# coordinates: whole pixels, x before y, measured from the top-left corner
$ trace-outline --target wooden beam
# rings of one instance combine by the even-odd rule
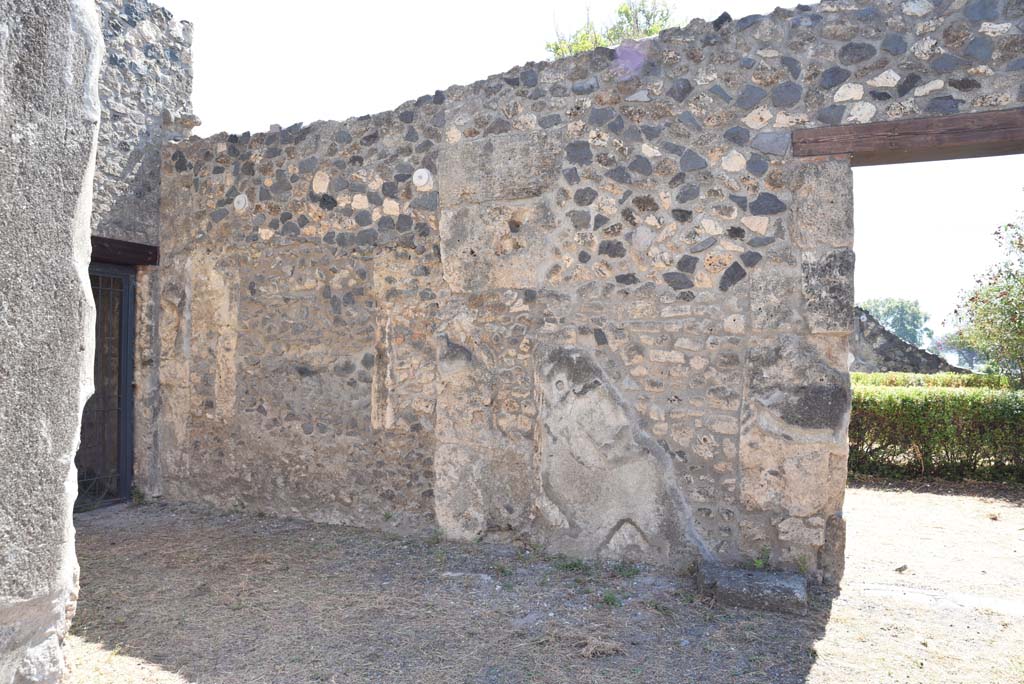
[[[129,242],[110,238],[92,236],[92,260],[96,262],[125,265],[155,265],[159,263],[159,248],[155,246]]]
[[[1024,153],[1024,108],[1007,110],[862,124],[800,129],[793,132],[793,152],[795,157],[849,155],[853,166],[861,166],[991,156]]]

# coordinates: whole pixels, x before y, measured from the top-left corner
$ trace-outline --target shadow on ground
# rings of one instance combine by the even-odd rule
[[[952,481],[935,478],[898,479],[894,480],[865,475],[852,475],[848,487],[856,489],[867,489],[881,491],[921,493],[993,499],[1024,508],[1024,483],[1007,483],[967,480],[963,481]]]
[[[942,486],[940,495],[876,485],[847,490],[847,570],[839,596],[813,596],[813,611],[798,617],[712,606],[697,598],[692,580],[630,565],[595,566],[502,546],[397,538],[358,529],[220,513],[182,505],[123,506],[84,514],[76,520],[82,577],[81,598],[69,650],[77,684],[290,683],[299,682],[457,684],[732,682],[833,684],[895,682],[902,684],[1024,682],[1024,583],[1024,510],[1019,501],[957,494]]]
[[[635,565],[596,565],[543,557],[528,550],[485,544],[472,545],[393,537],[351,528],[213,512],[194,506],[153,504],[139,507],[123,506],[84,514],[76,520],[83,587],[71,643],[75,682],[232,682],[385,682],[511,684],[534,682],[805,682],[815,661],[814,643],[822,636],[829,615],[830,597],[815,596],[810,614],[797,617],[710,606],[696,596],[692,578],[666,575]]]

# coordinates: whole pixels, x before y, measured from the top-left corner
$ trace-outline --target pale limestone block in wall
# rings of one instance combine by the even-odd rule
[[[487,519],[484,500],[480,487],[482,480],[479,473],[480,449],[462,445],[441,443],[436,446],[434,458],[434,483],[435,513],[438,525],[445,535],[454,540],[473,541],[483,536],[487,529]]]
[[[136,337],[134,379],[135,386],[134,473],[134,485],[148,497],[160,496],[160,464],[157,451],[156,418],[160,400],[158,342],[156,322],[159,312],[159,267],[143,266],[137,268],[136,297]]]
[[[438,161],[438,181],[442,189],[442,208],[469,203],[520,199],[536,197],[547,191],[556,183],[564,157],[563,129],[553,129],[545,132],[513,133],[460,142],[443,147]]]
[[[189,266],[191,301],[190,299],[191,348],[196,355],[206,353],[213,362],[213,411],[205,404],[193,404],[193,411],[204,413],[222,420],[229,420],[236,412],[236,379],[237,371],[236,352],[238,344],[238,288],[237,277],[233,268],[222,262],[198,252],[190,259]],[[203,394],[194,394],[193,402],[205,401]]]
[[[864,86],[860,84],[856,84],[846,83],[839,87],[834,96],[834,102],[844,102],[862,100],[864,93]]]
[[[846,481],[846,444],[831,442],[797,442],[764,429],[754,424],[745,430],[740,443],[740,496],[745,515],[758,514],[740,527],[740,551],[751,559],[770,549],[771,563],[789,569],[798,569],[821,581],[837,582],[842,573],[842,521],[840,516]],[[772,521],[782,516],[783,521],[775,530],[778,542],[773,544]],[[835,520],[835,524],[826,525],[825,520]]]
[[[516,380],[529,378],[527,369],[511,370],[504,364],[496,368],[494,350],[472,326],[489,324],[485,311],[466,308],[444,323],[443,330],[436,338],[437,354],[435,433],[438,445],[434,457],[435,481],[435,514],[442,531],[455,539],[473,539],[492,529],[517,529],[525,525],[530,506],[533,473],[530,466],[533,454],[532,423],[522,421],[536,412],[532,408],[532,394]]]
[[[747,511],[782,513],[792,516],[805,517],[834,512],[841,506],[846,471],[839,472],[840,461],[845,466],[843,445],[832,442],[816,442],[798,443],[755,425],[748,426],[740,441],[740,491],[742,504]]]
[[[845,336],[834,335],[835,350],[823,354],[817,336],[783,334],[759,339],[749,349],[747,365],[747,397],[745,403],[750,414],[763,429],[786,436],[795,441],[844,443],[851,402],[849,378],[845,364],[838,358],[846,342]]]
[[[833,513],[842,507],[846,472],[840,468],[846,465],[845,444],[833,441],[818,441],[800,442],[751,422],[744,427],[739,443],[740,498],[745,510],[759,512],[781,513],[803,517]]]
[[[541,510],[555,509],[558,517],[548,521],[550,544],[554,550],[586,556],[602,555],[621,558],[657,558],[664,562],[669,558],[669,542],[665,535],[666,508],[673,506],[664,489],[661,467],[656,458],[634,442],[630,418],[605,385],[591,360],[579,353],[558,349],[545,354],[537,371],[541,395],[541,441],[539,445],[540,470],[538,479]]]
[[[160,396],[160,405],[157,417],[156,430],[161,474],[164,478],[170,473],[183,471],[188,462],[188,420],[191,390],[189,357],[186,351],[189,346],[189,311],[185,289],[178,284],[164,279],[160,286],[158,305],[160,310],[158,380]],[[166,260],[162,268],[169,269]]]
[[[945,82],[941,79],[934,79],[914,89],[913,93],[915,97],[922,97],[941,90],[945,86]]]
[[[888,69],[866,82],[871,87],[879,88],[886,87],[888,88],[895,87],[899,81],[901,77],[899,73],[892,69]]]
[[[800,163],[793,177],[793,198],[790,205],[792,233],[795,243],[802,248],[811,249],[822,247],[853,247],[853,175],[848,160],[826,160]]]
[[[789,249],[768,253],[761,268],[752,270],[749,275],[751,301],[750,310],[751,326],[753,331],[779,331],[800,332],[805,325],[802,313],[800,290],[802,279],[799,262],[799,256],[794,254]]]
[[[795,545],[818,548],[825,542],[825,521],[820,515],[808,518],[790,517],[780,522],[778,528],[778,534],[781,542]]]
[[[877,111],[877,107],[873,104],[869,102],[857,102],[850,107],[847,116],[847,123],[868,123],[873,119]]]
[[[561,241],[572,239],[570,228],[560,229],[553,214],[546,203],[539,201],[529,204],[477,204],[442,210],[440,224],[442,266],[446,283],[456,292],[474,292],[498,288],[540,288],[546,283],[548,271],[560,262],[555,256]]]

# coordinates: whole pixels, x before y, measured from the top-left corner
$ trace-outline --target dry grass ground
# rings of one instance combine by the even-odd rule
[[[77,519],[82,591],[69,649],[74,683],[138,682],[143,684],[335,682],[514,684],[533,682],[808,682],[833,684],[843,682],[1024,682],[1024,493],[1013,489],[997,498],[860,486],[848,491],[848,571],[839,597],[815,596],[813,611],[805,617],[781,616],[708,605],[695,596],[692,580],[630,565],[594,566],[501,546],[452,544],[430,539],[404,539],[348,528],[219,513],[196,507],[157,504],[95,511]]]

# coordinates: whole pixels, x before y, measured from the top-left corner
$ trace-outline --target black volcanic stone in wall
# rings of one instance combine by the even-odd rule
[[[620,258],[626,256],[626,250],[622,242],[617,240],[604,240],[599,243],[598,254],[610,257],[611,258]]]
[[[588,123],[595,126],[602,126],[613,120],[616,116],[615,110],[611,108],[593,108],[590,113]]]
[[[877,53],[877,49],[871,44],[859,42],[852,42],[843,46],[840,50],[838,56],[840,63],[846,65],[858,64],[874,57]]]
[[[783,56],[780,60],[783,66],[786,67],[790,74],[791,78],[796,79],[799,77],[802,72],[802,65],[798,60],[790,56]]]
[[[742,109],[747,110],[752,109],[767,97],[768,93],[763,89],[754,85],[746,85],[736,99],[736,105]]]
[[[998,0],[973,0],[964,7],[963,13],[966,18],[973,22],[994,21],[999,18],[999,5]]]
[[[768,171],[769,165],[767,158],[759,154],[753,154],[747,161],[746,167],[749,172],[759,177],[764,175]]]
[[[617,182],[624,184],[632,183],[632,177],[624,167],[620,166],[613,168],[605,174],[607,177]]]
[[[792,81],[788,81],[777,85],[771,91],[772,102],[775,107],[789,107],[794,105],[799,102],[802,97],[803,89],[800,85]]]
[[[749,251],[743,253],[740,258],[744,266],[748,268],[754,267],[762,260],[762,256],[759,252]]]
[[[771,193],[761,192],[754,201],[749,204],[749,208],[752,214],[756,216],[771,215],[782,213],[788,207],[777,196]]]
[[[653,167],[650,161],[645,157],[636,157],[628,166],[629,170],[630,170],[645,176],[649,176],[653,171]]]
[[[827,125],[840,125],[845,112],[845,106],[840,104],[833,104],[820,109],[816,117],[818,121]]]
[[[729,103],[733,101],[733,97],[719,84],[716,83],[707,91],[724,102]]]
[[[579,230],[587,229],[590,227],[591,219],[590,211],[580,210],[569,211],[569,217],[574,229]]]
[[[561,116],[558,114],[550,114],[542,117],[538,120],[539,126],[543,129],[547,129],[559,125],[562,120]]]
[[[750,136],[750,132],[747,128],[740,126],[735,126],[735,127],[728,129],[724,134],[725,139],[737,145],[745,145],[749,142]]]
[[[688,252],[695,253],[699,253],[708,249],[717,243],[717,238],[713,236],[703,239],[690,247]]]
[[[574,202],[579,206],[588,206],[594,202],[598,195],[597,191],[592,188],[587,187],[577,190],[574,194]]]
[[[733,262],[723,273],[719,283],[719,290],[726,291],[746,277],[747,273],[745,269],[741,266],[739,262]]]
[[[897,89],[897,93],[901,98],[922,82],[922,77],[916,73],[910,73],[901,78],[896,87]]]
[[[692,184],[688,184],[683,186],[682,186],[675,196],[675,200],[680,203],[683,204],[690,202],[698,198],[700,193],[699,186]]]
[[[693,275],[700,259],[691,255],[685,255],[677,261],[676,267],[680,272]]]
[[[964,102],[949,95],[933,98],[924,110],[931,114],[947,114],[958,113],[960,104]]]
[[[687,98],[692,93],[694,88],[691,82],[685,78],[681,78],[674,80],[672,86],[667,90],[667,95],[676,101],[681,102]]]
[[[983,35],[979,35],[971,39],[965,48],[964,53],[967,56],[979,62],[983,63],[988,61],[992,58],[994,50],[994,43],[990,37]]]
[[[581,165],[587,165],[593,162],[593,154],[589,143],[585,141],[572,141],[566,147],[566,159],[570,164]]]
[[[897,56],[906,53],[908,47],[906,41],[902,35],[894,33],[887,33],[881,44],[881,49],[892,55]]]
[[[680,290],[689,289],[694,286],[693,280],[687,275],[681,272],[671,271],[663,274],[662,276],[665,283],[674,290]]]
[[[691,149],[687,149],[680,159],[679,169],[684,173],[690,171],[699,170],[707,167],[707,161],[697,153]]]
[[[968,61],[955,55],[948,53],[943,53],[932,60],[930,64],[932,69],[937,73],[942,74],[948,73],[965,68],[969,65]]]
[[[821,88],[828,90],[832,89],[846,82],[853,73],[848,70],[839,66],[833,66],[823,72],[821,77],[820,84]]]
[[[830,90],[842,85],[848,81],[852,75],[850,70],[839,67],[830,67],[821,74],[820,86],[826,90]]]

